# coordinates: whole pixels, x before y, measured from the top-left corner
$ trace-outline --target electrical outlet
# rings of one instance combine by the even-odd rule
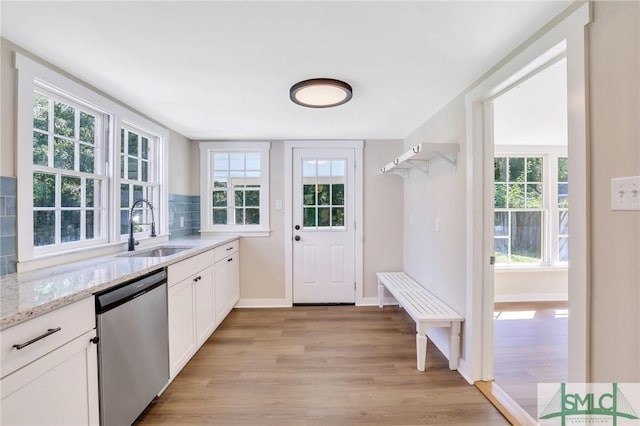
[[[615,178],[611,180],[611,210],[640,210],[640,176],[631,177]]]

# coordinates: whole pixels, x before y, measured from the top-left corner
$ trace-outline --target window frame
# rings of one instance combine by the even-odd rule
[[[35,173],[55,175],[54,207],[40,207],[32,205],[32,211],[53,211],[55,215],[55,224],[54,243],[40,246],[36,246],[32,239],[34,257],[40,257],[61,251],[88,248],[103,245],[108,241],[107,228],[107,216],[108,172],[106,158],[106,131],[109,121],[109,115],[78,100],[50,88],[40,82],[35,82],[34,87],[34,100],[37,95],[46,97],[51,103],[60,102],[72,107],[77,110],[93,114],[96,118],[100,117],[100,126],[96,121],[94,145],[94,165],[97,170],[92,173],[76,170],[75,163],[73,170],[56,167],[50,164],[54,161],[53,152],[56,138],[71,141],[74,145],[74,163],[79,161],[79,147],[84,143],[79,139],[56,135],[52,129],[54,117],[52,113],[53,105],[49,105],[49,127],[46,132],[48,139],[48,156],[49,160],[47,165],[31,164],[31,179]],[[82,214],[90,210],[99,213],[99,237],[92,239],[83,239],[83,231],[86,231],[86,218],[80,220],[80,240],[62,243],[60,233],[60,217],[64,211],[78,211]],[[60,198],[61,182],[63,177],[69,177],[81,179],[92,179],[101,182],[100,194],[93,208],[86,208],[86,192],[81,185],[81,199],[78,208],[64,207]],[[37,130],[32,127],[32,132],[45,133],[44,131]],[[74,112],[74,125],[79,125]],[[29,219],[33,222],[33,215]],[[22,220],[28,220],[25,216]]]
[[[200,165],[201,231],[201,235],[222,234],[231,234],[243,236],[270,236],[270,142],[258,141],[204,141],[199,143],[200,155]],[[214,164],[213,157],[215,153],[260,153],[260,200],[259,204],[260,218],[260,223],[256,225],[239,225],[233,224],[213,225],[213,182]]]
[[[160,177],[160,199],[158,205],[154,207],[156,218],[156,229],[162,238],[154,240],[159,242],[168,239],[168,196],[167,165],[165,160],[169,131],[165,128],[133,111],[80,82],[17,52],[14,55],[14,66],[17,70],[16,145],[17,208],[19,212],[31,212],[33,208],[33,197],[22,194],[33,194],[33,109],[35,94],[40,88],[93,111],[99,112],[105,116],[104,135],[104,165],[106,176],[104,194],[105,229],[98,244],[64,245],[60,244],[52,245],[46,250],[35,250],[33,238],[33,214],[22,214],[18,222],[17,243],[17,268],[18,272],[31,270],[118,252],[124,249],[127,240],[121,239],[119,225],[119,161],[114,161],[119,151],[119,129],[126,123],[156,136],[158,141]]]
[[[543,192],[541,209],[524,209],[533,211],[542,210],[543,229],[542,234],[542,263],[495,263],[495,269],[550,269],[564,268],[568,267],[568,261],[559,261],[559,213],[560,209],[558,205],[558,158],[568,157],[566,146],[519,146],[498,145],[494,146],[494,157],[543,157]],[[492,212],[501,211],[519,211],[523,209],[494,208]],[[495,181],[493,186],[495,189]]]
[[[117,172],[115,175],[118,181],[117,186],[114,190],[119,191],[120,195],[117,199],[118,209],[116,229],[120,234],[120,240],[124,241],[128,240],[128,230],[124,233],[121,232],[123,226],[122,221],[122,211],[126,208],[122,207],[121,189],[122,185],[130,185],[131,190],[135,186],[142,186],[144,194],[146,189],[151,189],[153,192],[152,200],[149,200],[154,207],[154,216],[156,223],[156,229],[160,229],[159,222],[167,222],[164,218],[165,215],[158,211],[155,200],[162,200],[162,187],[161,183],[162,177],[162,160],[159,137],[126,120],[122,120],[121,125],[115,139],[115,154],[117,166]],[[147,160],[150,166],[148,173],[149,181],[136,180],[125,177],[120,158],[122,154],[120,147],[122,130],[128,133],[136,133],[139,138],[147,138],[149,143],[154,145],[150,156]],[[143,219],[147,220],[140,225],[144,225],[140,231],[134,231],[134,238],[139,239],[144,238],[148,236],[150,225],[149,210],[147,204],[137,206],[136,210],[141,211]],[[133,191],[130,191],[129,201],[125,211],[130,212],[131,204],[134,200]],[[144,160],[140,157],[136,157],[139,165]],[[128,153],[125,157],[129,157]]]

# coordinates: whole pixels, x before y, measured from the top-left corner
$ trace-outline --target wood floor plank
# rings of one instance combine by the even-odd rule
[[[406,313],[398,307],[305,307],[286,309],[237,309],[232,312],[167,389],[138,419],[137,425],[295,425],[299,426],[356,425],[502,425],[509,424],[475,387],[471,386],[456,372],[448,370],[448,361],[431,343],[428,347],[427,372],[418,372],[415,367],[415,325]]]

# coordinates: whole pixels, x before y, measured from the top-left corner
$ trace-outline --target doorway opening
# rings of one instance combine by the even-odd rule
[[[493,141],[493,191],[489,196],[494,208],[493,242],[495,257],[493,289],[494,299],[494,382],[535,419],[537,415],[537,384],[566,382],[568,378],[568,312],[569,212],[567,81],[566,57],[562,55],[550,60],[486,103],[486,110],[491,112],[492,120],[489,124]]]

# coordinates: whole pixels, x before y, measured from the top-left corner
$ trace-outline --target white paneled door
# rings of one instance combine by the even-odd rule
[[[354,150],[345,148],[318,149],[302,148],[294,148],[293,156],[293,303],[355,303],[355,237]]]

